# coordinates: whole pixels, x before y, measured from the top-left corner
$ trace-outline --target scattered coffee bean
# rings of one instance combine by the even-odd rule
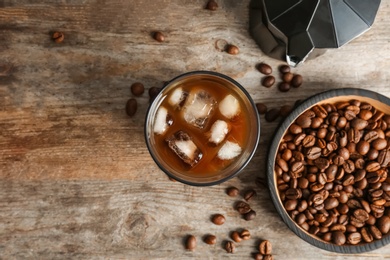
[[[131,84],[131,91],[134,96],[141,96],[144,92],[144,85],[142,83],[138,82]]]
[[[196,239],[193,235],[189,235],[186,241],[186,249],[192,251],[196,248]]]
[[[288,116],[292,111],[293,108],[289,105],[283,105],[280,109],[280,116],[284,118]]]
[[[292,70],[291,69],[290,66],[286,65],[281,65],[279,68],[279,72],[283,74],[288,73]]]
[[[242,215],[247,213],[251,211],[251,208],[249,204],[243,201],[238,201],[240,202],[237,202],[235,207],[238,212]]]
[[[205,243],[211,245],[212,245],[216,244],[216,240],[217,240],[216,236],[212,235],[207,235],[204,240]]]
[[[159,31],[157,31],[153,33],[153,37],[156,41],[160,42],[164,42],[165,41],[165,37],[163,33]]]
[[[301,86],[303,82],[303,77],[301,75],[297,74],[295,74],[291,81],[291,86],[295,88],[297,88]]]
[[[64,38],[64,33],[60,32],[54,32],[52,35],[52,40],[53,38],[54,42],[59,43],[63,42]]]
[[[259,72],[265,75],[270,75],[272,72],[272,67],[269,65],[265,63],[262,63],[258,64],[257,68]]]
[[[231,236],[232,240],[236,242],[237,243],[241,242],[242,240],[241,236],[240,235],[237,231],[233,231],[231,234]]]
[[[280,82],[278,86],[279,91],[284,92],[288,92],[290,89],[290,83],[286,82]]]
[[[227,188],[226,192],[228,196],[232,197],[236,197],[239,193],[239,189],[235,187],[232,186],[232,187]]]
[[[242,240],[249,240],[251,238],[251,234],[250,234],[249,230],[244,229],[244,230],[240,232],[240,236]]]
[[[239,52],[239,48],[237,46],[230,44],[227,46],[227,51],[226,49],[227,53],[228,53],[232,55],[237,55]]]
[[[267,111],[267,106],[265,104],[261,103],[256,103],[256,107],[258,111],[259,114],[262,115],[266,113]]]
[[[127,115],[131,117],[134,116],[137,110],[137,106],[138,107],[136,99],[132,98],[128,100],[126,104],[126,111]]]
[[[150,100],[153,101],[160,91],[160,88],[155,87],[151,87],[148,92],[149,94]]]
[[[264,77],[262,81],[262,86],[267,87],[265,88],[269,88],[273,86],[275,82],[275,77],[271,75]]]
[[[294,74],[290,72],[286,72],[288,73],[284,73],[282,76],[282,80],[285,82],[286,82],[290,83],[292,80],[294,76]]]
[[[254,210],[250,210],[248,213],[244,214],[244,219],[248,221],[253,220],[256,216],[256,212]]]
[[[260,254],[264,255],[268,255],[272,254],[272,244],[267,240],[265,240],[261,242],[259,246],[259,250]]]
[[[247,190],[246,190],[243,197],[244,197],[245,200],[248,201],[250,200],[257,195],[255,190],[251,189]]]
[[[255,260],[263,260],[263,255],[259,253],[255,254]]]
[[[217,225],[221,225],[224,224],[226,219],[225,218],[222,214],[216,214],[212,216],[212,222]]]
[[[225,246],[225,250],[229,253],[234,253],[236,250],[235,244],[231,241],[226,241]]]
[[[265,115],[265,120],[268,122],[272,122],[274,121],[279,117],[280,113],[280,109],[273,108],[273,109],[268,110],[266,114]]]
[[[214,0],[209,0],[206,6],[206,9],[213,11],[217,10],[218,9],[218,5],[216,1]]]

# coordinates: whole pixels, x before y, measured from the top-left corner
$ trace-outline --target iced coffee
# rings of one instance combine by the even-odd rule
[[[151,109],[155,110],[153,118],[149,118],[151,130],[149,134],[152,149],[159,159],[158,163],[166,165],[183,175],[201,178],[216,176],[226,169],[233,166],[238,169],[244,156],[244,162],[254,150],[248,151],[248,147],[254,148],[257,144],[258,138],[250,137],[259,133],[257,113],[254,117],[253,105],[245,94],[230,82],[222,78],[217,80],[209,75],[194,75],[192,78],[176,82],[164,89]],[[164,171],[167,167],[162,167]]]

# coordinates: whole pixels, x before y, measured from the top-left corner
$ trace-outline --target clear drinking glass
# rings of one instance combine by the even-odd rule
[[[255,104],[246,90],[239,83],[227,76],[216,72],[206,71],[193,71],[181,75],[171,80],[158,94],[150,106],[147,113],[145,123],[145,138],[148,149],[152,157],[161,170],[165,172],[170,177],[188,185],[199,186],[205,186],[219,184],[235,176],[242,171],[252,158],[259,143],[260,131],[260,121]],[[166,103],[169,95],[177,88],[185,88],[189,86],[198,88],[210,93],[215,96],[232,94],[240,104],[240,114],[243,119],[237,120],[244,125],[233,126],[231,132],[233,135],[233,127],[236,134],[240,135],[236,139],[241,141],[241,153],[236,157],[227,163],[223,162],[214,167],[212,162],[218,161],[218,159],[213,159],[208,163],[199,164],[194,167],[189,167],[183,166],[178,167],[176,163],[178,159],[176,154],[165,147],[161,148],[160,146],[167,145],[164,141],[166,137],[157,136],[154,132],[154,127],[156,115],[159,107]],[[205,129],[198,129],[193,126],[189,126],[185,131],[191,133],[197,134],[197,145],[200,145],[204,157],[200,161],[204,160],[217,149],[214,145],[210,145],[204,137],[210,129],[213,121],[217,120],[218,115],[214,115],[207,124]],[[168,113],[177,113],[176,118],[181,116],[179,111],[168,107]],[[236,119],[232,119],[233,124],[238,124]],[[214,109],[218,110],[219,102]],[[175,118],[172,126],[175,126]]]

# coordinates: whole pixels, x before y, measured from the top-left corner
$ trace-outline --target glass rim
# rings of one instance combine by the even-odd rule
[[[144,128],[144,135],[146,144],[151,157],[160,169],[171,178],[188,185],[193,186],[210,186],[222,183],[238,175],[249,163],[253,157],[257,149],[260,139],[260,118],[257,112],[255,104],[248,91],[239,83],[230,77],[221,73],[212,71],[202,70],[195,70],[197,71],[192,71],[181,74],[168,81],[161,89],[157,96],[149,106],[146,113]],[[164,91],[175,83],[190,76],[196,76],[201,75],[218,77],[229,82],[233,86],[238,88],[239,92],[241,92],[251,106],[248,110],[253,110],[253,115],[256,120],[256,135],[254,139],[253,150],[248,151],[248,155],[243,163],[239,164],[238,168],[231,173],[222,178],[216,178],[219,176],[211,176],[195,178],[191,177],[192,180],[188,180],[184,178],[181,178],[164,167],[155,154],[150,141],[150,132],[148,128],[151,118],[151,112],[157,109],[157,108],[162,101],[158,98]]]

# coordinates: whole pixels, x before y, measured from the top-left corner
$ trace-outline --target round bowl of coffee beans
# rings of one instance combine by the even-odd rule
[[[285,120],[275,134],[268,157],[268,184],[273,202],[279,214],[290,229],[301,238],[313,245],[326,250],[341,253],[361,253],[382,247],[390,242],[390,176],[388,171],[390,160],[390,99],[378,93],[361,89],[348,88],[331,90],[316,95],[301,103]]]

